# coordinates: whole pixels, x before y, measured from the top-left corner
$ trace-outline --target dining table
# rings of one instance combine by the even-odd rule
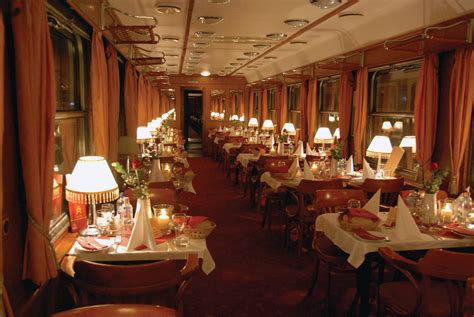
[[[317,217],[315,223],[315,230],[321,232],[337,246],[346,253],[348,254],[347,262],[357,269],[357,286],[360,297],[359,316],[368,316],[370,308],[369,305],[369,294],[372,269],[372,261],[377,257],[378,248],[387,246],[397,251],[406,251],[427,250],[435,248],[457,248],[474,247],[474,236],[468,237],[458,236],[454,234],[450,235],[442,235],[437,233],[437,231],[422,233],[421,238],[415,239],[399,239],[395,233],[395,229],[391,227],[379,226],[380,234],[384,239],[377,240],[363,239],[359,237],[352,232],[344,230],[338,221],[339,213],[327,213]],[[383,223],[388,213],[379,212],[379,217]]]

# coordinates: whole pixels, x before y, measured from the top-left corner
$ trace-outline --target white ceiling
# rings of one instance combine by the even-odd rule
[[[207,70],[214,74],[223,74],[244,75],[248,81],[252,82],[354,50],[391,37],[474,12],[474,0],[360,0],[343,12],[363,13],[363,17],[349,17],[341,18],[336,15],[302,33],[293,40],[308,42],[304,45],[286,44],[265,55],[278,57],[272,60],[259,58],[245,66],[233,66],[229,63],[245,63],[249,61],[238,61],[237,58],[244,58],[244,52],[257,52],[264,55],[265,50],[253,48],[254,44],[270,43],[272,47],[280,43],[266,38],[269,33],[285,33],[289,37],[301,29],[288,26],[283,21],[289,19],[307,19],[311,24],[339,7],[322,9],[310,4],[308,0],[232,0],[227,4],[214,4],[204,0],[195,0],[191,16],[188,41],[184,43],[187,26],[187,17],[189,10],[189,1],[181,0],[107,0],[112,6],[132,14],[154,16],[159,22],[154,31],[162,37],[179,37],[178,43],[162,41],[155,45],[139,45],[145,49],[164,51],[167,56],[165,68],[170,74],[178,73],[181,68],[183,74],[188,72],[186,66],[192,51],[203,51],[204,53],[191,72],[196,73]],[[154,9],[157,4],[175,5],[181,8],[181,13],[170,15],[157,13]],[[221,23],[214,25],[205,25],[198,21],[198,16],[217,16],[225,18]],[[197,31],[215,31],[216,35],[212,40],[202,40],[193,35]],[[120,16],[123,24],[138,24],[132,19]],[[204,48],[192,47],[195,42],[205,42],[210,44]],[[118,46],[123,54],[128,54],[128,45]],[[233,38],[247,43],[233,43]],[[183,66],[181,62],[183,53],[185,53]],[[168,55],[179,55],[174,58]],[[343,0],[344,5],[349,0]]]

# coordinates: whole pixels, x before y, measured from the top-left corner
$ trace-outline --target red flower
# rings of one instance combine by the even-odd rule
[[[161,142],[160,138],[155,138],[155,142],[156,144],[160,144]]]
[[[430,166],[430,170],[433,171],[435,171],[439,169],[439,167],[438,163],[434,162],[432,162]]]
[[[135,159],[133,159],[131,163],[132,169],[136,169],[140,167],[142,164],[143,163],[139,160]]]

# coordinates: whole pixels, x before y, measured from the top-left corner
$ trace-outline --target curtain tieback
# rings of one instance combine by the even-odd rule
[[[452,175],[451,179],[450,194],[457,194],[457,175]]]
[[[28,218],[31,223],[36,231],[40,233],[41,236],[43,236],[47,242],[52,254],[54,258],[54,262],[57,270],[61,269],[60,268],[59,263],[58,265],[56,253],[54,247],[51,242],[51,238],[48,232],[31,216],[29,212],[27,212]]]

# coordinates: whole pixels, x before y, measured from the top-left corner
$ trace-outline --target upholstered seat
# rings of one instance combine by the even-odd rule
[[[54,314],[52,317],[105,317],[107,316],[114,317],[173,317],[177,316],[177,312],[173,309],[161,306],[134,304],[109,304],[105,305],[95,305],[72,309]]]

